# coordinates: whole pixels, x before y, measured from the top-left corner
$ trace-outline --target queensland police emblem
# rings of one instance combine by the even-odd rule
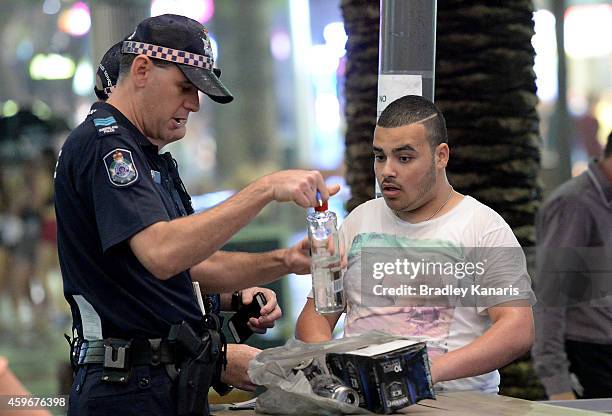
[[[126,186],[135,182],[138,177],[138,173],[132,159],[132,155],[130,151],[125,149],[115,149],[110,152],[104,157],[104,161],[107,171],[111,183],[117,186]]]

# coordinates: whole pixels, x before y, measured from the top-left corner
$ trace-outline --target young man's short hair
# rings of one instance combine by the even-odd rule
[[[607,139],[607,143],[604,149],[604,158],[607,158],[612,156],[612,131],[611,131]]]
[[[390,128],[399,127],[415,123],[421,123],[426,127],[428,141],[433,149],[442,143],[448,143],[448,138],[445,120],[441,112],[434,103],[420,96],[414,95],[407,95],[394,101],[385,108],[377,122],[378,127]]]

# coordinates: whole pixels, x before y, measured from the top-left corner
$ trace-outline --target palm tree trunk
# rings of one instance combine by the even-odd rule
[[[346,180],[351,190],[351,197],[346,206],[349,211],[361,204],[373,198],[375,178],[373,170],[373,161],[371,144],[376,121],[377,101],[378,54],[380,9],[379,2],[370,0],[341,0],[341,7],[345,25],[345,29],[348,35],[345,92],[346,101],[345,114],[347,127],[345,160],[346,168]]]
[[[538,204],[540,191],[537,181],[540,157],[539,121],[536,111],[537,98],[533,66],[535,53],[530,41],[534,33],[532,17],[533,13],[531,0],[516,0],[509,2],[501,2],[462,0],[438,0],[437,62],[436,67],[436,102],[446,117],[449,133],[451,156],[448,170],[450,179],[457,189],[475,197],[501,214],[511,226],[522,245],[532,246],[534,242],[533,223]]]

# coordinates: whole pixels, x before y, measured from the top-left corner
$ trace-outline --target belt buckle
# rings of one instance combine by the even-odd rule
[[[117,339],[108,339],[104,341],[104,359],[102,377],[102,381],[112,383],[127,383],[128,381],[131,368],[130,363],[130,350],[131,342]]]
[[[162,356],[163,352],[162,347],[163,340],[158,338],[159,339],[150,339],[148,340],[151,350],[151,365],[156,366],[160,365],[162,360]]]

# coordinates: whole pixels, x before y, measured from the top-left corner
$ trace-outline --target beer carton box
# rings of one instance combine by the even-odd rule
[[[435,399],[426,347],[425,343],[415,343],[409,340],[402,339],[381,344],[373,345],[344,353],[330,353],[326,355],[326,363],[331,373],[337,376],[348,386],[352,388],[359,394],[360,406],[373,412],[389,414],[424,399]]]

